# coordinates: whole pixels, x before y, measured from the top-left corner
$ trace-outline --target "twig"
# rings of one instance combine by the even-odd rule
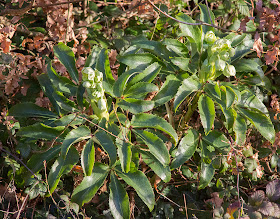
[[[188,25],[195,26],[199,26],[203,25],[213,27],[217,29],[221,30],[225,32],[231,32],[238,33],[237,31],[231,30],[217,26],[213,24],[209,24],[205,22],[197,20],[200,22],[198,23],[192,23],[181,21],[171,16],[165,12],[163,11],[159,8],[153,3],[149,0],[147,0],[149,3],[161,13],[165,15],[167,17],[177,22]]]
[[[186,200],[185,193],[183,193],[184,201],[185,208],[186,214],[186,218],[188,219],[187,207]]]

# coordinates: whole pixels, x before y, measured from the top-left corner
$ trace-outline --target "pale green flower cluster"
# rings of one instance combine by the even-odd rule
[[[208,57],[204,61],[202,65],[201,72],[202,70],[202,79],[208,80],[209,79],[214,79],[221,74],[224,74],[226,77],[235,76],[236,72],[234,66],[229,64],[228,62],[232,56],[234,56],[235,52],[234,48],[231,47],[231,43],[229,40],[225,39],[221,39],[215,36],[215,35],[212,31],[208,31],[206,34],[204,39],[207,44],[207,51]]]
[[[94,111],[97,116],[102,118],[103,117],[108,117],[107,104],[105,95],[102,83],[103,79],[103,73],[98,71],[99,70],[94,70],[90,67],[87,67],[83,68],[82,73],[83,86],[86,88],[88,100],[89,100]]]

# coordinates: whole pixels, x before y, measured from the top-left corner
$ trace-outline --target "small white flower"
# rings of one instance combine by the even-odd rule
[[[103,73],[98,71],[96,71],[95,82],[97,83],[102,81],[103,79]]]
[[[107,106],[106,100],[105,100],[102,98],[98,100],[98,106],[100,110],[106,110]]]
[[[232,65],[227,65],[223,73],[226,77],[235,76],[236,72],[235,67]]]
[[[91,83],[87,81],[85,81],[84,83],[83,81],[83,86],[86,88],[90,88],[91,87]]]
[[[84,67],[82,71],[83,74],[90,74],[95,75],[95,71],[90,67]]]
[[[213,32],[214,31],[208,31],[205,36],[205,41],[209,44],[213,44],[217,39],[217,38]]]

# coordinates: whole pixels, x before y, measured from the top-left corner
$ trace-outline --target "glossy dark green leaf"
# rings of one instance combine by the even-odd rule
[[[207,136],[203,136],[203,142],[204,140],[207,144],[212,146],[217,149],[221,151],[229,151],[230,149],[230,143],[229,141],[223,133],[215,130],[214,130],[210,132],[209,133]]]
[[[21,128],[17,133],[18,136],[22,136],[31,138],[38,139],[53,140],[59,136],[61,137],[56,140],[59,141],[66,135],[64,134],[61,136],[60,136],[63,131],[66,128],[63,126],[51,127],[43,124],[41,123],[35,123],[35,124],[25,127]],[[67,132],[68,131],[64,132],[67,133]]]
[[[131,68],[136,68],[143,65],[147,66],[152,64],[153,63],[162,63],[157,57],[149,53],[146,53],[142,54],[133,54],[125,55],[119,58],[119,60],[120,62],[125,64]]]
[[[84,147],[82,151],[81,158],[81,165],[83,169],[84,173],[86,176],[90,176],[92,172],[95,160],[95,152],[94,143],[92,139],[91,139],[87,141],[87,142],[84,146]]]
[[[134,188],[138,195],[142,200],[148,207],[150,211],[152,211],[154,207],[155,203],[155,196],[153,190],[149,181],[143,172],[139,171],[124,173],[122,171],[120,165],[119,165],[114,169],[116,170],[118,175],[129,185]]]
[[[91,53],[88,57],[85,63],[85,66],[83,67],[92,67],[90,68],[94,69],[97,61],[97,58],[101,50],[99,47],[93,47]]]
[[[266,107],[258,97],[248,88],[246,89],[244,89],[241,93],[241,98],[238,103],[241,107],[246,107],[253,108],[257,109],[266,114],[268,114],[268,111]]]
[[[173,57],[172,59],[171,57],[171,62],[175,65],[179,67],[181,69],[188,72],[192,72],[191,71],[189,67],[190,58],[178,57]]]
[[[85,116],[83,115],[80,116],[82,117],[78,117],[76,114],[72,113],[74,114],[69,114],[60,118],[61,119],[51,120],[47,120],[50,122],[45,121],[45,124],[52,127],[61,126],[74,126],[81,125],[86,122],[86,119],[80,118]]]
[[[61,149],[61,147],[60,146],[56,146],[52,148],[51,148],[45,152],[36,154],[33,154],[30,159],[29,159],[27,163],[27,167],[35,173],[36,173],[42,169],[43,169],[44,165],[44,161],[48,162],[47,163],[51,160],[56,158],[58,156]],[[29,171],[27,175],[30,175]]]
[[[76,97],[77,95],[77,102],[79,106],[79,107],[83,109],[84,105],[84,96],[83,96],[85,92],[85,89],[81,83],[78,87]]]
[[[80,185],[77,186],[74,190],[72,195],[71,202],[75,202],[75,203],[79,204],[80,208],[85,203],[89,202],[94,196],[98,190],[103,184],[109,172],[108,166],[105,165],[100,163],[95,163],[93,170],[91,175],[89,176],[84,177],[84,178]]]
[[[52,166],[50,171],[48,175],[48,184],[50,193],[53,193],[57,186],[59,182],[60,178],[63,174],[67,174],[79,160],[79,155],[77,151],[73,146],[69,151],[65,159],[61,156],[56,160]]]
[[[38,76],[37,77],[37,78],[44,93],[49,99],[53,106],[56,112],[60,117],[61,114],[61,109],[57,102],[53,96],[53,94],[55,91],[53,87],[51,82],[46,74],[42,74]]]
[[[99,142],[99,143],[101,146],[106,152],[109,156],[110,160],[110,165],[112,165],[116,162],[117,156],[116,146],[115,145],[111,137],[105,131],[101,130],[99,130],[95,135],[95,136]]]
[[[149,111],[153,109],[155,105],[154,102],[155,101],[150,101],[142,100],[131,98],[124,98],[126,99],[122,99],[118,104],[121,108],[130,112],[134,114],[136,114]]]
[[[130,73],[132,72],[128,71],[124,73],[119,77],[118,76],[118,80],[115,83],[113,87],[113,92],[116,98],[117,97],[122,97],[124,91],[126,87],[127,81],[128,83],[129,78],[135,74],[136,74],[136,72],[134,73]]]
[[[150,152],[161,162],[161,164],[165,166],[169,164],[170,160],[169,152],[168,151],[166,146],[162,140],[156,135],[145,130],[137,130],[133,129],[133,132],[139,136],[149,148]]]
[[[77,112],[78,110],[76,105],[75,102],[70,100],[63,95],[64,94],[58,91],[57,91],[52,94],[55,100],[57,105],[62,109],[68,112]]]
[[[201,88],[201,84],[200,84],[199,80],[196,75],[194,75],[188,78],[183,80],[182,84],[179,88],[177,93],[176,94],[174,101],[174,106],[175,112],[176,112],[178,108],[185,99],[188,96],[193,92],[198,90]]]
[[[65,66],[69,73],[72,79],[77,83],[79,82],[78,72],[75,63],[75,56],[72,50],[67,46],[63,43],[61,42],[57,44],[57,45],[53,47],[54,51],[54,53],[58,58],[63,65]]]
[[[201,165],[200,180],[198,189],[204,189],[210,182],[214,176],[215,171],[214,167],[210,164],[202,163]]]
[[[226,93],[226,105],[227,109],[231,107],[233,104],[236,98],[236,97],[235,93],[231,87],[225,87]]]
[[[140,98],[144,98],[148,93],[158,91],[158,87],[155,85],[151,83],[147,82],[139,82],[135,84],[128,89],[127,88],[124,92],[124,96],[127,97],[129,97],[137,99]]]
[[[249,34],[247,34],[243,41],[236,47],[235,48],[235,54],[231,59],[232,63],[233,62],[237,60],[240,59],[246,55],[247,55],[253,52],[254,50],[253,51],[254,40],[253,40],[251,35]]]
[[[115,175],[116,174],[111,173],[110,178],[110,190],[109,201],[109,205],[111,212],[115,219],[121,219],[130,218],[129,198],[127,193]]]
[[[236,119],[234,123],[233,129],[235,133],[235,140],[237,144],[242,146],[244,143],[246,138],[247,126],[246,122],[244,118],[238,114],[237,115]]]
[[[160,89],[160,90],[153,100],[154,102],[155,100],[155,105],[156,107],[161,105],[167,102],[173,98],[177,92],[178,89],[181,83],[181,82],[176,76],[172,75],[168,75],[165,82],[164,83]]]
[[[50,63],[47,66],[47,73],[49,77],[50,80],[56,89],[61,92],[65,93],[72,96],[76,94],[77,92],[77,87],[72,81],[65,77],[63,77],[57,74],[55,70],[53,68],[50,61]]]
[[[213,97],[219,100],[220,98],[221,100],[221,91],[218,84],[216,83],[206,83],[205,86],[204,91],[205,89],[205,92],[211,96],[215,96]]]
[[[261,112],[257,110],[250,110],[239,107],[238,108],[239,112],[241,112],[256,128],[263,136],[273,144],[275,140],[275,132],[274,127],[271,121],[266,115]]]
[[[200,12],[200,20],[206,23],[211,24],[215,24],[215,17],[211,9],[205,5],[203,4],[199,4]],[[202,28],[205,35],[208,31],[213,31],[214,33],[214,27],[203,25]]]
[[[163,165],[154,155],[149,152],[145,151],[141,151],[141,155],[144,161],[164,182],[169,182],[171,178],[171,174],[170,167],[168,166]]]
[[[172,51],[176,53],[178,55],[182,57],[187,57],[189,54],[189,50],[186,45],[179,41],[180,40],[174,39],[170,39],[168,38],[163,40],[163,44],[165,45],[167,49]]]
[[[197,26],[189,25],[180,23],[179,25],[182,32],[182,35],[185,36],[189,37],[190,42],[194,42],[197,44],[197,48],[199,48],[200,50],[202,43],[202,34],[201,29]],[[183,13],[179,13],[176,17],[178,20],[189,23],[195,23],[195,22],[192,18],[187,15]]]
[[[20,103],[16,105],[13,106],[9,111],[9,116],[22,117],[34,117],[51,118],[56,118],[57,116],[57,115],[45,108],[40,107],[33,103],[27,102],[25,103]]]
[[[178,149],[175,154],[175,157],[170,166],[171,169],[175,169],[179,167],[192,157],[196,150],[198,145],[199,139],[199,135],[197,131],[193,129],[189,129],[187,133],[182,139],[179,144]]]
[[[200,96],[198,103],[198,107],[201,121],[206,135],[209,133],[214,123],[215,115],[215,109],[213,100],[209,97],[203,94],[203,95]]]
[[[142,113],[136,115],[132,118],[131,125],[134,128],[152,128],[160,130],[165,132],[171,136],[175,142],[176,144],[178,140],[178,138],[177,134],[171,125],[165,120],[155,115]]]
[[[158,62],[154,62],[156,63],[153,63],[147,67],[140,73],[132,78],[130,82],[128,84],[129,87],[139,82],[147,82],[151,83],[154,79],[159,73],[162,67]]]
[[[71,145],[80,141],[91,137],[91,131],[87,128],[89,127],[83,126],[81,126],[77,128],[70,131],[66,136],[62,144],[61,149],[61,155],[64,159],[65,158]]]
[[[260,59],[256,58],[254,59],[241,59],[236,62],[234,62],[234,67],[235,65],[236,72],[243,72],[241,73],[250,72],[256,72],[259,76],[260,78],[264,78],[264,73],[261,67],[262,63]]]
[[[118,138],[116,138],[116,144],[118,148],[117,150],[121,165],[122,169],[122,171],[126,173],[130,171],[130,168],[132,156],[131,146],[133,146],[130,143],[126,142],[127,136],[129,135],[129,131],[127,129],[123,128],[123,129],[118,136]]]

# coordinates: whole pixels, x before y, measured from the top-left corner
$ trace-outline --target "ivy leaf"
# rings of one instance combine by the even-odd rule
[[[135,114],[136,114],[149,111],[153,109],[155,104],[154,105],[154,101],[150,101],[142,100],[131,98],[124,98],[126,99],[122,99],[118,104],[122,109],[127,110],[132,113]]]
[[[141,113],[134,116],[131,121],[131,126],[134,128],[152,128],[160,130],[165,132],[171,136],[175,142],[176,144],[178,140],[178,138],[177,134],[171,125],[165,120],[155,115],[149,114]]]
[[[204,189],[210,182],[214,176],[215,171],[214,167],[210,164],[202,163],[201,166],[200,180],[198,189]]]
[[[74,147],[71,147],[65,159],[61,156],[55,161],[48,175],[48,182],[50,193],[53,193],[57,186],[59,182],[60,178],[63,174],[67,174],[72,168],[79,160],[79,155],[77,151]]]
[[[20,103],[12,107],[9,111],[9,116],[22,117],[34,117],[51,118],[55,118],[58,116],[45,108],[40,107],[37,105],[33,103],[25,102],[27,103]]]
[[[83,169],[84,173],[86,176],[90,176],[92,174],[92,170],[94,165],[95,159],[95,151],[94,144],[92,139],[90,139],[85,145],[82,151],[81,158],[81,165]]]
[[[53,47],[55,56],[57,56],[60,61],[66,68],[73,80],[77,83],[79,82],[78,73],[78,71],[75,64],[75,56],[72,50],[67,46],[63,43],[61,42],[57,44],[57,45]]]
[[[109,204],[111,212],[115,219],[131,218],[130,217],[129,199],[127,193],[115,175],[116,174],[111,173],[110,178],[110,187]]]
[[[137,170],[133,172],[123,173],[120,166],[121,165],[117,165],[115,169],[118,175],[129,185],[134,188],[138,195],[142,200],[148,207],[150,211],[152,211],[154,207],[155,203],[155,196],[153,190],[149,181],[143,172]]]
[[[176,112],[178,108],[188,95],[189,96],[192,92],[197,91],[201,88],[201,84],[200,84],[199,80],[196,75],[193,75],[188,78],[183,80],[182,84],[179,88],[176,94],[174,101],[174,106],[175,112]]]
[[[162,140],[156,135],[145,130],[137,130],[133,129],[133,132],[139,136],[145,143],[149,148],[151,153],[165,166],[169,164],[170,160],[169,153],[166,146]]]
[[[189,129],[187,133],[182,139],[179,144],[178,149],[175,154],[175,157],[170,166],[170,167],[172,170],[177,168],[179,167],[192,157],[196,150],[198,145],[199,139],[199,135],[197,131],[193,129]]]
[[[153,154],[147,151],[141,151],[141,155],[144,161],[164,182],[169,182],[171,178],[171,174],[170,167],[168,166],[163,165]]]
[[[99,130],[96,134],[95,132],[95,136],[101,146],[106,152],[109,156],[110,160],[110,166],[111,166],[116,162],[117,158],[116,146],[115,145],[113,141],[109,135],[104,131],[103,130]]]
[[[65,158],[71,145],[80,141],[91,137],[91,131],[85,126],[81,126],[77,128],[70,131],[65,138],[61,146],[61,155],[64,159]]]
[[[156,107],[161,105],[167,102],[172,99],[175,95],[181,83],[179,79],[176,76],[172,75],[168,75],[165,82],[161,88],[158,94],[157,94],[153,100],[154,102],[155,100],[155,105]]]
[[[271,121],[266,115],[261,112],[260,111],[251,109],[251,110],[240,108],[242,107],[237,107],[238,110],[250,121],[263,136],[273,144],[275,140],[275,132],[274,127]]]
[[[80,185],[77,186],[74,190],[72,196],[71,201],[77,203],[81,207],[85,203],[89,202],[94,196],[98,190],[103,184],[107,176],[109,171],[108,166],[105,165],[100,163],[95,163],[93,170],[91,175],[89,176],[84,177],[84,178]]]
[[[198,107],[201,121],[206,135],[209,133],[214,123],[215,115],[215,109],[213,100],[204,94],[200,96],[198,103]]]

